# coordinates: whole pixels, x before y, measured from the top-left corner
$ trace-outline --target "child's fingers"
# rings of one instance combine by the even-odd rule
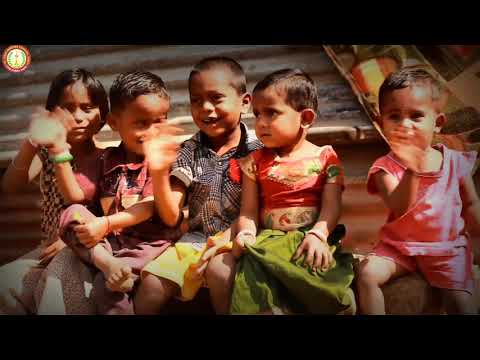
[[[323,272],[324,271],[327,271],[330,267],[332,263],[333,257],[330,251],[326,251],[328,252],[324,253],[324,263],[322,267]]]
[[[322,271],[327,271],[329,269],[330,265],[330,263],[328,253],[323,253],[323,261],[322,268],[321,266]]]
[[[88,249],[91,249],[92,248],[98,244],[98,241],[94,239],[90,239],[92,240],[87,241],[87,243],[83,245]]]
[[[197,277],[202,277],[207,267],[209,262],[207,261],[205,261],[202,265],[197,268],[196,267],[195,273]]]
[[[319,268],[322,268],[322,253],[321,251],[317,251],[315,255],[315,261],[313,267],[315,270]]]
[[[202,261],[206,261],[213,257],[218,249],[218,247],[214,246],[205,251],[201,258]]]
[[[311,267],[313,266],[315,251],[316,250],[312,247],[309,247],[307,252],[307,256],[305,260],[304,259],[304,264],[305,264]]]
[[[74,127],[76,126],[76,124],[75,120],[70,112],[62,108],[57,106],[53,111],[51,114],[51,119],[54,120],[58,121],[59,123],[63,125],[66,130],[69,131]]]
[[[78,225],[73,228],[77,236],[88,234],[89,234],[89,230],[87,226],[85,225]]]
[[[304,250],[306,243],[304,242],[303,241],[299,247],[298,247],[296,252],[295,253],[293,257],[293,260],[297,260],[300,257]]]

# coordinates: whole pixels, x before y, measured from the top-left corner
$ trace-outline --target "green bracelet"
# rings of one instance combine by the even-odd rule
[[[72,161],[74,158],[72,154],[67,150],[67,151],[61,153],[54,156],[50,158],[55,164],[59,164]]]

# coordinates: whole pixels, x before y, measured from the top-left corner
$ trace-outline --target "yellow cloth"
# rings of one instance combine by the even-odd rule
[[[193,299],[201,287],[206,285],[204,275],[200,278],[194,276],[193,271],[200,265],[199,261],[204,253],[209,249],[213,247],[217,248],[214,256],[223,252],[231,251],[232,247],[232,242],[222,244],[214,240],[222,235],[220,234],[210,238],[203,248],[199,250],[195,249],[190,243],[176,243],[175,246],[168,249],[156,259],[146,265],[141,274],[143,278],[149,273],[159,277],[167,279],[179,285],[181,292],[179,299],[183,301],[189,301]]]

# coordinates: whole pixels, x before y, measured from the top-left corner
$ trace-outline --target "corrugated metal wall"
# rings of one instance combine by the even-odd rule
[[[366,196],[364,189],[364,181],[367,169],[376,157],[386,152],[386,148],[362,111],[349,86],[342,78],[320,46],[258,45],[174,45],[152,46],[112,45],[38,45],[29,47],[32,55],[32,64],[26,72],[18,74],[9,73],[2,68],[0,72],[0,168],[4,168],[16,152],[21,141],[25,137],[31,111],[37,106],[44,106],[50,82],[60,71],[79,66],[94,72],[108,90],[118,72],[140,68],[151,71],[161,76],[166,83],[172,98],[171,118],[179,117],[187,133],[192,134],[196,130],[189,115],[187,77],[192,66],[204,56],[223,55],[232,57],[239,61],[247,73],[249,91],[253,88],[254,84],[268,73],[286,67],[299,67],[307,71],[317,84],[319,91],[319,120],[311,132],[310,138],[318,143],[330,143],[335,145],[345,164],[348,184],[344,199],[344,221],[349,227],[349,243],[355,246],[362,240],[371,239],[377,226],[385,219],[383,209],[376,199]],[[39,191],[33,187],[19,195],[13,196],[2,194],[0,201],[0,225],[3,230],[0,234],[0,263],[23,253],[40,240],[39,223]],[[117,136],[106,126],[97,137],[104,146],[118,140]],[[252,124],[253,116],[246,116],[246,124]]]

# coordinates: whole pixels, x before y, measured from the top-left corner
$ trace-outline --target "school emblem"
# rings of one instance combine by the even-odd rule
[[[3,51],[2,58],[2,62],[5,69],[10,72],[22,72],[26,70],[29,66],[31,62],[31,55],[29,50],[25,46],[19,45],[13,45],[8,47]]]

